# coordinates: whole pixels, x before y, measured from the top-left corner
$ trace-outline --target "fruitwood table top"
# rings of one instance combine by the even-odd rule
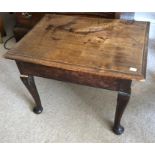
[[[60,68],[71,71],[78,71],[103,76],[107,76],[132,80],[134,79],[139,80],[145,79],[146,70],[147,48],[149,25],[149,23],[145,22],[139,22],[133,21],[129,22],[116,19],[91,18],[85,17],[65,15],[54,15],[46,14],[43,18],[22,40],[17,43],[15,47],[6,53],[5,57],[10,59],[42,65],[52,67]]]

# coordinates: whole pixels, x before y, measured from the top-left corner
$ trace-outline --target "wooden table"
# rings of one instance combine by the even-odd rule
[[[41,103],[34,80],[33,76],[43,77],[85,85],[107,89],[115,91],[118,91],[117,105],[113,130],[117,135],[123,133],[124,129],[120,124],[121,118],[130,97],[132,80],[144,81],[146,72],[147,48],[149,25],[147,22],[123,21],[114,19],[107,19],[83,17],[78,16],[60,15],[51,15],[47,14],[22,40],[18,42],[14,49],[10,50],[5,54],[5,58],[15,60],[21,74],[21,79],[31,94],[35,101],[36,105],[33,111],[38,114],[42,112],[43,109]]]

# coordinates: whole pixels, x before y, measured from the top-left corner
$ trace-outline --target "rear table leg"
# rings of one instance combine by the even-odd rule
[[[39,95],[35,84],[34,77],[32,76],[25,75],[21,75],[20,77],[22,81],[27,88],[30,93],[35,101],[36,105],[33,110],[34,113],[39,114],[43,111],[43,107],[42,107]]]

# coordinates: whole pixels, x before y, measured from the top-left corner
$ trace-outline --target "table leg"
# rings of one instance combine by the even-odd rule
[[[118,135],[122,134],[124,131],[124,127],[120,124],[123,113],[129,101],[131,92],[131,81],[123,81],[120,85],[120,89],[118,93],[117,104],[115,116],[115,119],[113,129],[114,133]]]
[[[35,84],[34,77],[32,76],[25,75],[21,75],[20,77],[22,81],[27,88],[30,93],[35,101],[36,105],[33,110],[34,113],[39,114],[43,111],[43,107],[42,107],[39,95]]]

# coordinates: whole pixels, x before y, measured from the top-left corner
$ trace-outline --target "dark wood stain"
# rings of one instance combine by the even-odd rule
[[[103,77],[86,73],[72,71],[68,71],[60,68],[50,67],[30,63],[26,63],[17,61],[17,64],[21,73],[22,74],[26,75],[30,75],[42,77],[51,78],[57,80],[69,82],[85,85],[95,87],[107,89],[112,90],[119,90],[119,84],[120,80],[116,78],[107,77],[103,76]]]

